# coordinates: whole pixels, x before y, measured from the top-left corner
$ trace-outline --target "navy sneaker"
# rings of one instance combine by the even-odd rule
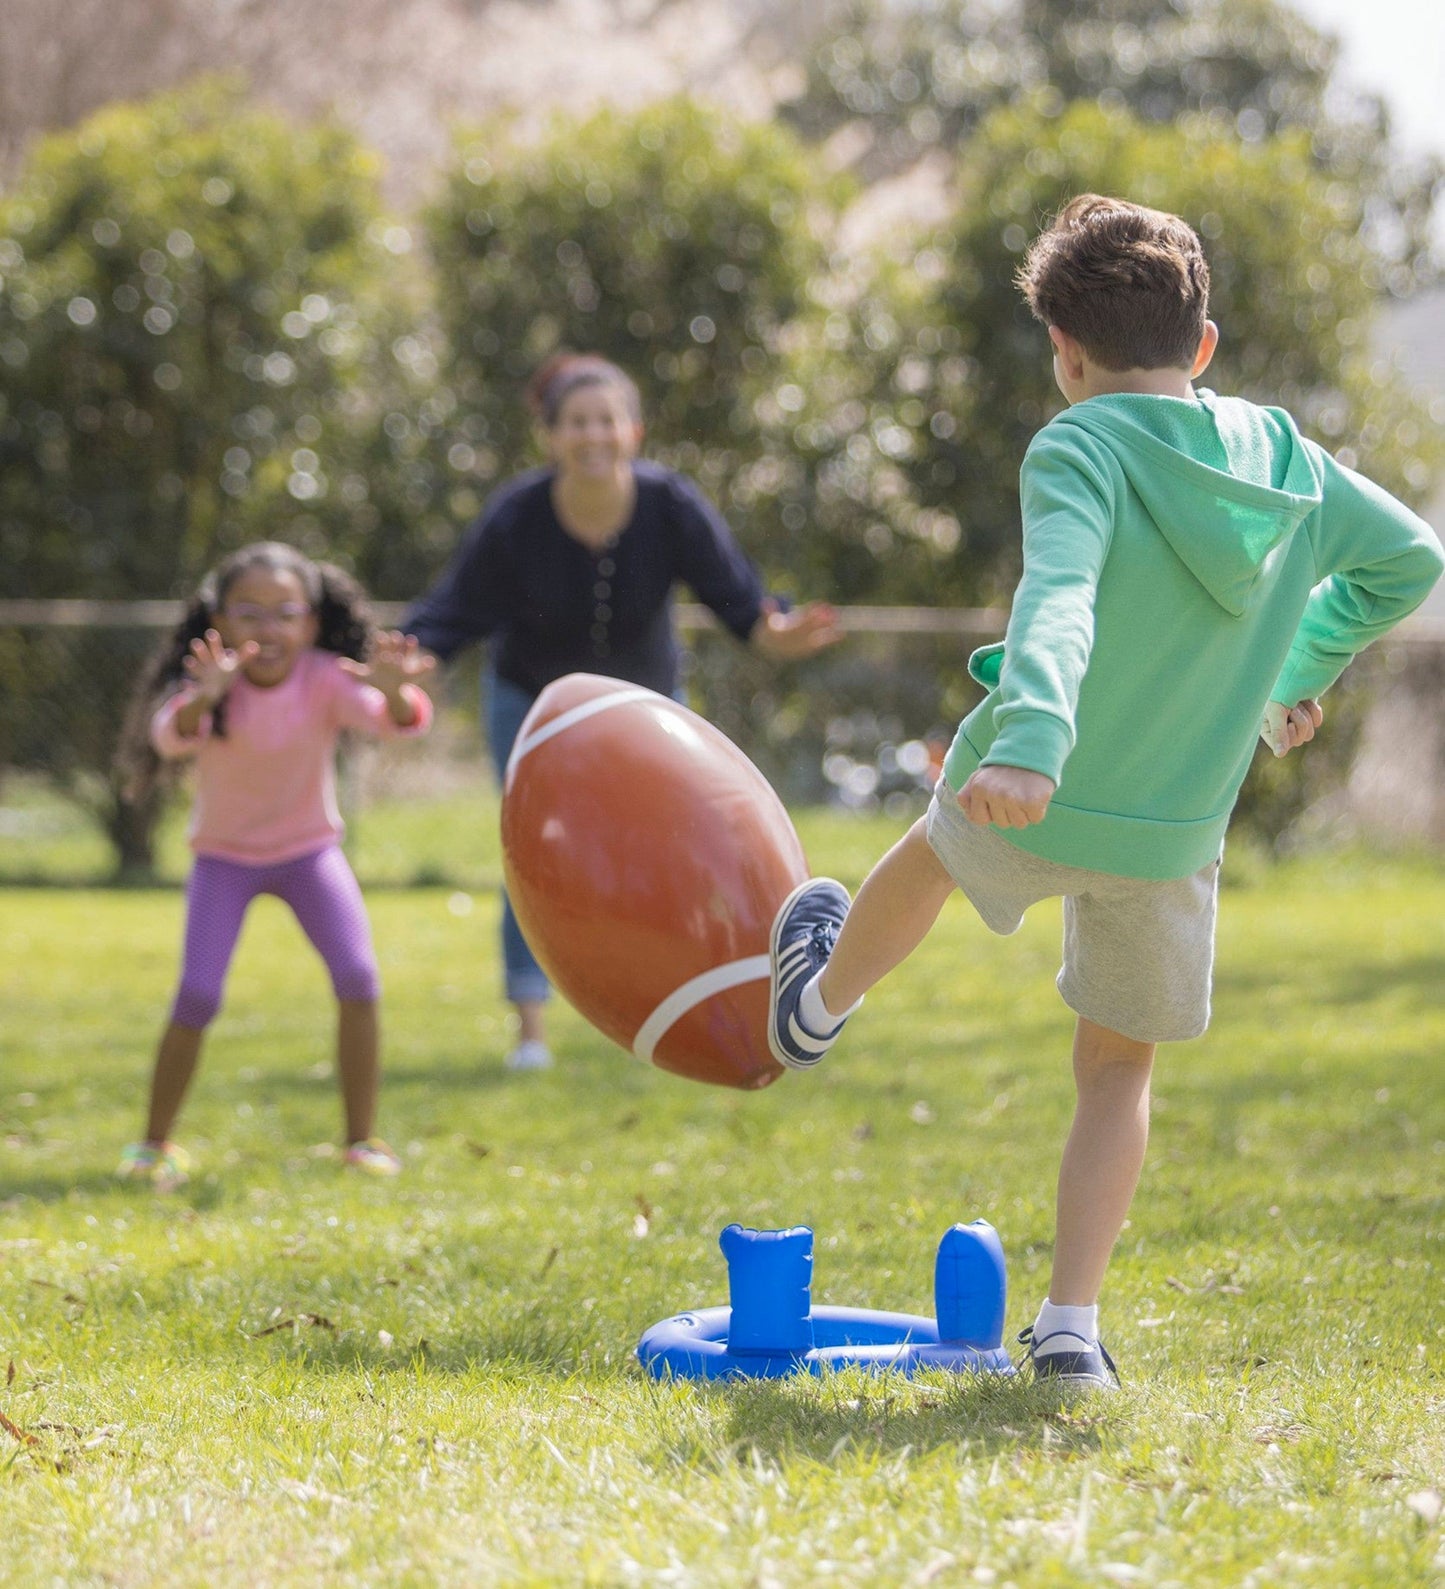
[[[768,1038],[772,1054],[784,1066],[795,1070],[810,1069],[821,1061],[842,1028],[841,1020],[827,1036],[819,1036],[803,1026],[797,1014],[802,989],[828,960],[851,901],[847,890],[833,879],[810,879],[794,889],[780,908],[772,928],[770,946],[771,972]]]
[[[1080,1341],[1079,1336],[1067,1331],[1057,1331],[1039,1340],[1035,1338],[1033,1326],[1027,1326],[1017,1337],[1018,1343],[1027,1347],[1030,1363],[1036,1380],[1053,1382],[1061,1387],[1113,1391],[1121,1388],[1114,1362],[1101,1342],[1095,1342],[1093,1346],[1077,1350],[1040,1351],[1040,1347],[1064,1334],[1072,1341]]]

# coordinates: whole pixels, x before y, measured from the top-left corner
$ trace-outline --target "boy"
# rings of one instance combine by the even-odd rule
[[[780,1063],[799,1070],[817,1065],[866,991],[919,944],[956,886],[996,933],[1014,933],[1031,903],[1064,897],[1063,998],[1078,1016],[1073,1057],[1078,1102],[1059,1173],[1055,1252],[1048,1295],[1024,1341],[1036,1374],[1069,1385],[1116,1388],[1114,1366],[1099,1340],[1097,1294],[1143,1166],[1154,1045],[1197,1037],[1208,1025],[1217,881],[1225,828],[1263,721],[1277,755],[1309,741],[1323,719],[1317,699],[1362,649],[1420,604],[1445,565],[1432,529],[1391,497],[1301,436],[1287,413],[1193,389],[1219,339],[1207,315],[1208,271],[1197,234],[1174,215],[1087,194],[1072,200],[1034,244],[1017,278],[1033,313],[1049,329],[1056,383],[1070,406],[1036,433],[1022,464],[1023,569],[1004,642],[975,652],[969,670],[989,693],[958,730],[929,811],[867,876],[854,903],[834,880],[806,882],[786,900],[773,926],[770,1045]]]

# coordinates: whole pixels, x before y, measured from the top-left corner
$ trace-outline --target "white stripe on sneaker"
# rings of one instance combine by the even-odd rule
[[[798,976],[811,970],[811,961],[806,948],[803,944],[795,944],[780,953],[778,979],[780,991],[796,980]]]
[[[810,1032],[800,1024],[794,1014],[788,1021],[788,1033],[790,1040],[800,1048],[821,1057],[832,1045],[836,1032],[821,1038]]]

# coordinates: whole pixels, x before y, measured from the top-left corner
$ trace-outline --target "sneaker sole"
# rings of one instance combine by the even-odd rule
[[[777,911],[770,932],[770,998],[767,1036],[770,1050],[775,1060],[788,1070],[806,1071],[816,1067],[826,1055],[820,1055],[811,1060],[800,1061],[783,1050],[776,1036],[776,1015],[779,997],[778,977],[779,937],[784,922],[799,897],[821,879],[809,878],[792,890]]]
[[[1037,1361],[1031,1361],[1035,1382],[1041,1385],[1051,1386],[1068,1391],[1097,1391],[1111,1393],[1121,1389],[1118,1380],[1104,1372],[1089,1370],[1040,1370]]]

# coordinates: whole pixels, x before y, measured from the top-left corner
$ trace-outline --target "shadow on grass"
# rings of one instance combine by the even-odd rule
[[[125,873],[106,871],[68,873],[12,868],[0,869],[0,894],[7,890],[115,893],[156,893],[173,894],[185,890],[187,873],[157,872]],[[462,871],[453,873],[444,869],[424,866],[405,876],[373,877],[362,872],[358,878],[367,895],[442,890],[466,893],[476,898],[500,894],[503,885],[499,868],[477,873]]]
[[[310,1372],[353,1375],[359,1372],[377,1380],[390,1376],[414,1378],[418,1372],[457,1377],[481,1375],[502,1378],[567,1380],[599,1369],[604,1352],[598,1341],[577,1331],[550,1327],[548,1319],[512,1319],[493,1328],[465,1334],[453,1332],[385,1343],[358,1330],[317,1326],[314,1315],[298,1314],[294,1326],[248,1337],[247,1345],[287,1359]]]
[[[964,1447],[986,1454],[1046,1449],[1063,1458],[1089,1456],[1102,1449],[1117,1411],[1112,1398],[1074,1398],[1023,1376],[936,1375],[920,1381],[853,1370],[821,1377],[690,1386],[686,1391],[724,1406],[726,1424],[720,1435],[677,1434],[656,1447],[651,1458],[659,1468],[715,1468],[785,1459],[834,1463],[847,1451],[863,1457]],[[641,1385],[668,1429],[691,1425],[668,1411],[681,1386],[651,1380],[633,1362],[630,1342],[622,1352],[600,1337],[539,1317],[512,1319],[479,1332],[383,1345],[354,1331],[332,1331],[307,1316],[253,1345],[313,1373],[364,1374],[368,1379],[433,1374],[503,1380],[593,1381],[592,1395],[602,1396],[596,1377]]]
[[[0,1210],[13,1199],[17,1201],[28,1199],[43,1203],[62,1202],[73,1196],[116,1193],[125,1190],[125,1185],[109,1170],[94,1169],[68,1176],[57,1173],[23,1176],[13,1176],[0,1171]],[[142,1189],[147,1197],[155,1195],[147,1189]]]
[[[1070,1398],[1055,1388],[1037,1385],[1026,1372],[1016,1377],[963,1374],[910,1382],[892,1374],[873,1378],[854,1371],[821,1377],[708,1386],[699,1393],[730,1401],[725,1447],[699,1451],[695,1442],[664,1443],[657,1457],[668,1466],[747,1464],[758,1460],[812,1460],[829,1466],[848,1454],[864,1458],[892,1453],[917,1455],[940,1449],[964,1447],[985,1455],[1047,1448],[1060,1457],[1093,1455],[1103,1447],[1114,1404],[1110,1397]]]
[[[1367,1006],[1383,996],[1408,991],[1422,1007],[1438,1008],[1441,987],[1445,982],[1445,955],[1418,955],[1410,958],[1371,963],[1331,964],[1327,980],[1323,979],[1309,990],[1311,1006]],[[1223,1010],[1249,1011],[1251,997],[1278,989],[1285,975],[1278,965],[1256,969],[1233,966],[1215,971],[1216,1005]]]

